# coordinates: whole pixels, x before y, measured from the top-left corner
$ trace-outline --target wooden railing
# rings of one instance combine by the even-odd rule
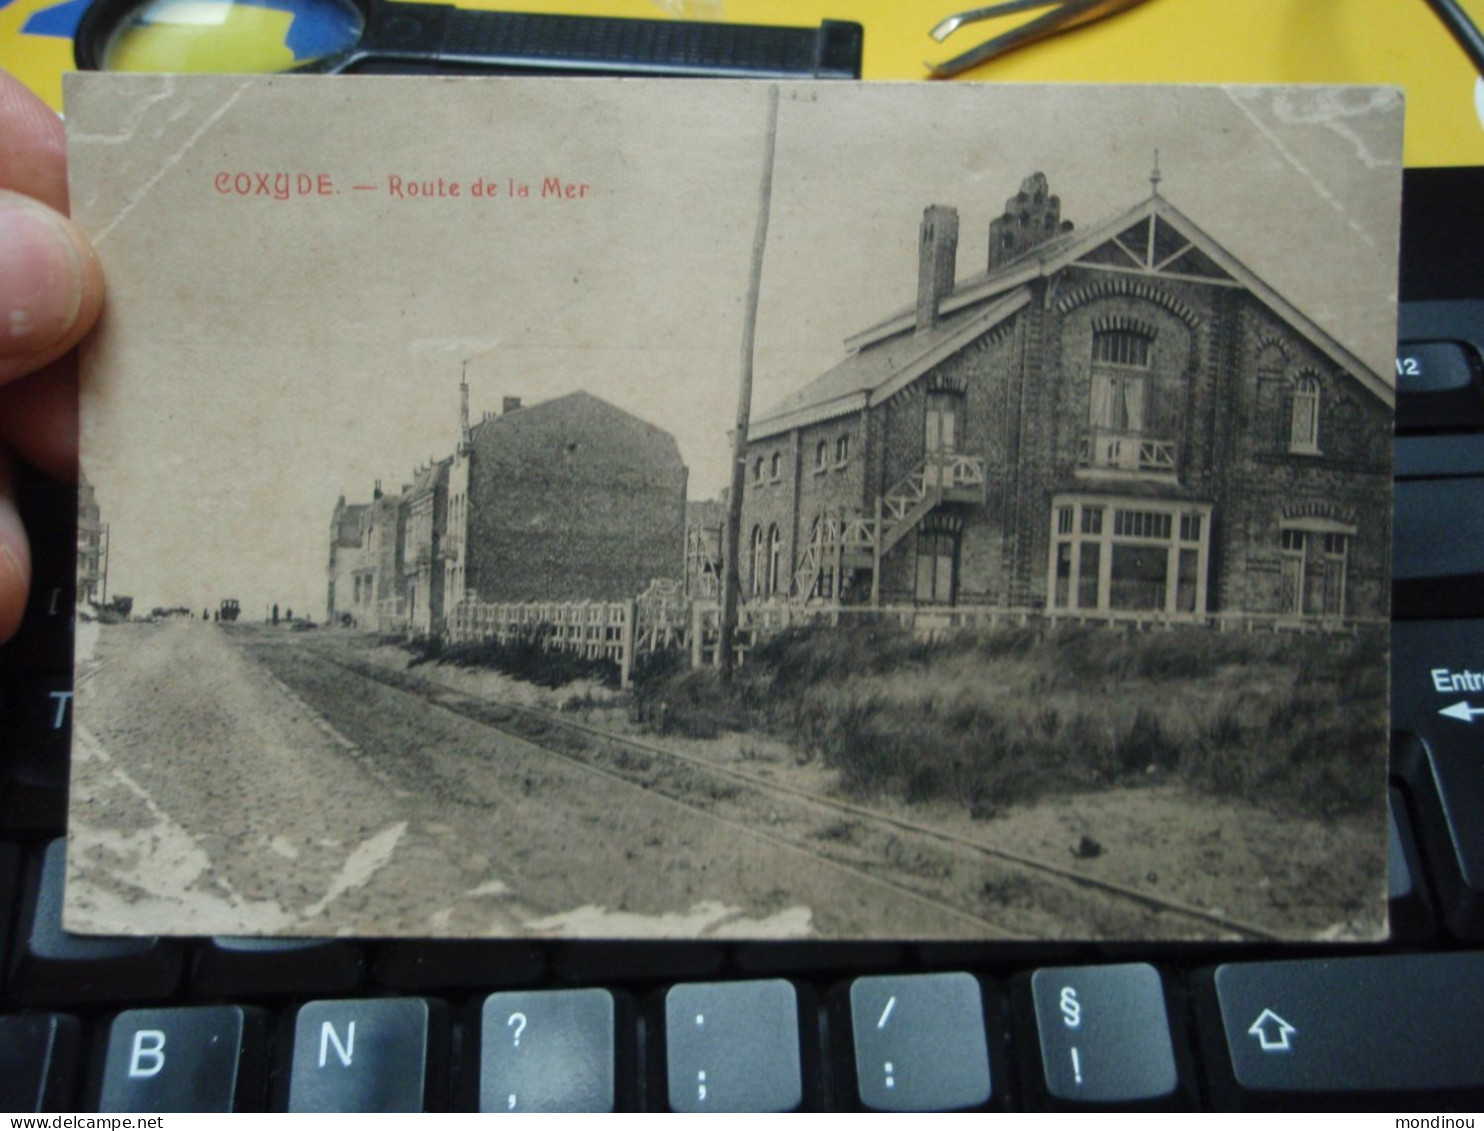
[[[1149,438],[1140,434],[1101,429],[1093,429],[1081,437],[1079,445],[1078,466],[1084,468],[1112,468],[1136,471],[1174,474],[1177,466],[1178,448],[1174,441]]]
[[[492,640],[509,643],[538,633],[545,647],[575,652],[591,659],[609,659],[619,667],[621,686],[629,686],[636,661],[645,654],[689,653],[692,668],[715,665],[720,637],[720,610],[717,602],[688,598],[678,581],[656,581],[634,601],[496,604],[465,600],[455,607],[447,619],[446,636],[451,644]],[[864,606],[806,605],[774,599],[741,606],[735,637],[735,660],[740,664],[766,638],[796,627],[821,623],[835,625],[866,621],[893,624],[929,640],[963,631],[1010,627],[1055,628],[1072,625],[1093,625],[1138,632],[1194,626],[1225,633],[1355,633],[1363,628],[1388,624],[1384,618],[1322,618],[1260,613],[1167,613],[1152,611],[1103,611],[991,606]]]

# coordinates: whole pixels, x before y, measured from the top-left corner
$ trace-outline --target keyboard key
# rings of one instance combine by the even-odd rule
[[[1397,437],[1394,444],[1394,474],[1396,478],[1443,478],[1468,476],[1477,477],[1484,471],[1484,432],[1447,435],[1432,435],[1421,437]]]
[[[32,572],[30,593],[21,624],[15,636],[0,649],[0,680],[70,672],[72,664],[73,624],[75,600],[75,533],[70,526],[34,526],[29,528]]]
[[[485,998],[478,1018],[479,1050],[478,1110],[484,1112],[614,1112],[619,1080],[615,996],[604,988],[557,991],[496,993]],[[625,1065],[624,1078],[632,1077],[632,1065]]]
[[[1399,346],[1396,362],[1397,386],[1397,431],[1404,432],[1432,429],[1466,429],[1484,427],[1484,373],[1477,353],[1471,345],[1455,341],[1404,342]]]
[[[1419,880],[1420,874],[1409,814],[1400,791],[1393,786],[1389,792],[1388,819],[1388,906],[1391,937],[1396,940],[1414,940],[1427,937],[1432,931],[1433,918],[1427,894]]]
[[[69,1015],[39,1014],[0,1016],[0,1112],[51,1112],[75,1110],[72,1098],[78,1051],[78,1021]]]
[[[19,884],[20,851],[17,845],[0,842],[0,956],[3,956],[10,938],[11,914]],[[0,989],[4,986],[5,972],[0,962]]]
[[[207,940],[194,954],[190,984],[197,993],[210,997],[265,996],[299,993],[345,993],[358,986],[365,964],[360,946],[337,939],[281,939],[220,937]]]
[[[1394,576],[1403,580],[1456,577],[1484,577],[1484,477],[1401,480],[1394,484],[1395,543],[1393,549]]]
[[[1393,745],[1393,771],[1405,780],[1416,807],[1418,832],[1439,901],[1438,914],[1453,933],[1465,937],[1484,938],[1484,823],[1477,818],[1484,809],[1484,620],[1401,622],[1392,627],[1392,723],[1401,734]]]
[[[448,1026],[446,1005],[439,1000],[416,998],[313,1001],[301,1007],[295,1016],[288,1081],[287,1110],[291,1112],[415,1112],[439,1110],[445,1093],[444,1079]]]
[[[1197,1008],[1208,1076],[1217,1107],[1267,1108],[1277,1103],[1322,1105],[1349,1100],[1383,1107],[1403,1102],[1427,1105],[1429,1093],[1445,1096],[1450,1104],[1484,1099],[1484,1057],[1480,1057],[1479,1020],[1484,1014],[1484,952],[1454,952],[1224,965],[1199,974]]]
[[[20,832],[55,832],[65,827],[66,794],[72,710],[71,676],[57,676],[14,682],[6,687],[0,724],[0,828]]]
[[[0,754],[10,759],[12,778],[24,774],[26,779],[66,785],[66,761],[69,749],[72,709],[71,676],[66,675],[11,682],[7,688],[4,737],[0,739]]]
[[[848,1076],[854,1079],[854,1101],[866,1108],[881,1111],[950,1111],[987,1106],[994,1093],[985,1022],[984,998],[979,981],[964,972],[934,974],[860,977],[850,984],[848,998],[852,1042]]]
[[[54,839],[27,867],[8,978],[4,991],[5,1000],[23,1004],[81,1003],[163,998],[171,993],[178,984],[182,958],[175,944],[155,937],[82,936],[65,931],[61,926],[66,841]]]
[[[225,1112],[262,1110],[266,1017],[261,1011],[225,1005],[217,1006],[132,1010],[119,1014],[110,1025],[98,1093],[99,1112]]]
[[[692,983],[673,986],[664,998],[664,1079],[661,1094],[667,1097],[670,1109],[679,1112],[785,1112],[800,1108],[804,1099],[804,1075],[798,990],[786,980],[766,980],[728,983]]]
[[[1156,969],[1144,963],[1037,969],[1029,980],[1029,999],[1040,1056],[1032,1059],[1031,1088],[1058,1104],[1093,1105],[1151,1104],[1175,1098],[1180,1083],[1163,980]]]

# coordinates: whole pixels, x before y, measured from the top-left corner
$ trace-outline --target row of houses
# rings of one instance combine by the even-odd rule
[[[1168,201],[1154,174],[1149,195],[1123,213],[1079,231],[1041,173],[1025,179],[987,230],[981,270],[959,277],[959,215],[953,206],[929,205],[921,217],[915,300],[852,336],[840,363],[753,418],[747,439],[739,560],[743,602],[875,606],[968,606],[1096,617],[1145,616],[1195,620],[1230,614],[1329,623],[1385,618],[1389,600],[1392,386]],[[329,574],[330,616],[373,627],[435,632],[458,602],[629,601],[656,579],[682,579],[686,597],[712,599],[718,595],[725,503],[686,501],[686,470],[674,437],[584,392],[524,408],[516,400],[471,426],[464,386],[458,450],[419,469],[399,492],[335,507]]]
[[[395,493],[377,483],[368,502],[337,501],[331,521],[327,606],[329,621],[379,631],[440,632],[453,608],[464,600],[493,603],[627,600],[659,578],[679,580],[684,567],[687,471],[674,436],[584,391],[532,405],[507,397],[500,412],[470,423],[467,384],[461,388],[459,442],[453,454],[420,467]]]

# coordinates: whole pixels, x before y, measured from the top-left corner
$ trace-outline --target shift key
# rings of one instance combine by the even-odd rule
[[[1417,808],[1415,827],[1425,853],[1438,898],[1440,914],[1451,933],[1463,938],[1484,938],[1484,824],[1478,817],[1484,810],[1484,620],[1400,621],[1392,629],[1392,771],[1408,783]]]
[[[1479,1055],[1479,1018],[1484,1015],[1484,951],[1226,964],[1197,974],[1197,1014],[1213,1101],[1219,1108],[1309,1107],[1353,1102],[1377,1105],[1406,1101],[1448,1105],[1477,1102],[1484,1094],[1484,1058]]]

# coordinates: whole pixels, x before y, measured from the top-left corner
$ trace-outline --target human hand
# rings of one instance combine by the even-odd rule
[[[22,459],[48,476],[69,482],[76,478],[78,424],[76,366],[72,349],[96,321],[103,300],[103,275],[89,243],[68,220],[64,130],[60,119],[15,78],[0,70],[0,643],[15,633],[24,611],[30,580],[30,551],[13,497],[14,460]]]

